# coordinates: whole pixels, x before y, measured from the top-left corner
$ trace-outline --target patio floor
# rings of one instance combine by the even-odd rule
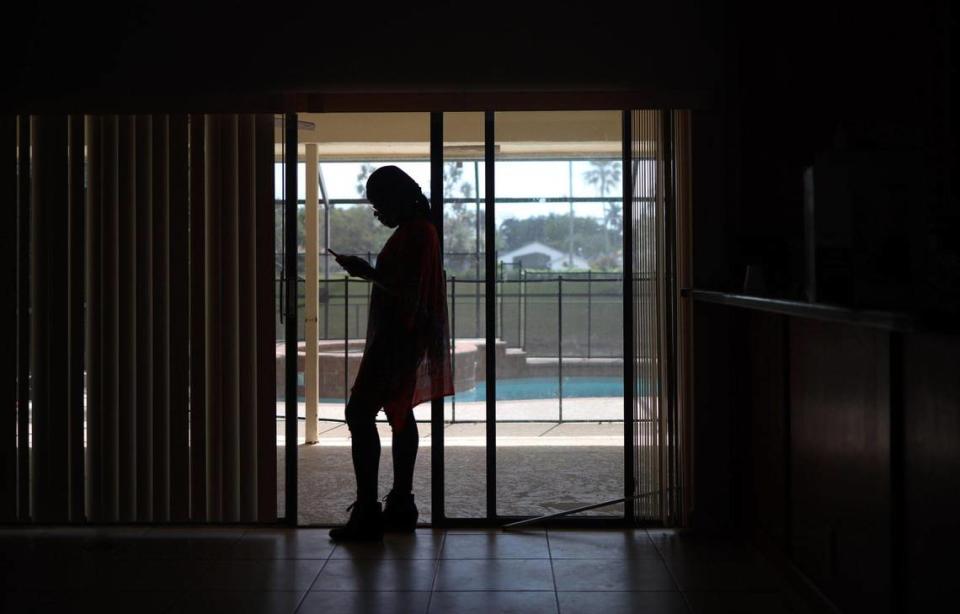
[[[623,419],[623,397],[572,397],[563,399],[563,420],[610,421],[618,421]],[[499,421],[516,420],[539,421],[547,422],[560,421],[560,407],[557,398],[542,399],[502,400],[497,401],[497,417]],[[447,400],[445,404],[445,420],[470,421],[485,421],[486,411],[486,404],[482,401],[459,402],[454,406]],[[343,420],[345,402],[318,402],[318,419],[323,420]],[[415,408],[414,413],[419,421],[429,421],[431,412],[430,403],[423,403]],[[286,414],[283,402],[277,402],[277,414],[280,418]],[[298,405],[298,417],[305,418],[305,404],[302,400]]]
[[[622,497],[623,488],[623,424],[615,422],[578,423],[538,422],[534,423],[497,423],[498,512],[503,515],[540,515]],[[321,422],[319,444],[303,444],[304,423],[299,425],[299,521],[303,524],[339,524],[345,520],[347,506],[354,500],[355,486],[350,455],[349,429],[341,423]],[[447,424],[444,433],[445,455],[445,509],[448,517],[481,517],[485,515],[485,433],[484,423]],[[421,447],[413,484],[422,522],[430,522],[431,489],[430,423],[420,423]],[[392,464],[389,426],[382,423],[379,427],[383,449],[380,467],[380,495],[385,496],[392,483]],[[278,446],[278,509],[282,509],[284,497],[284,449]],[[592,510],[591,515],[623,515],[622,505]],[[283,433],[282,424],[278,424],[278,433]]]

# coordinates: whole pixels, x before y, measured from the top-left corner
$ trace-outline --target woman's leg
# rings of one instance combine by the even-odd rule
[[[346,422],[351,433],[351,449],[357,487],[357,501],[361,503],[374,503],[378,501],[378,474],[381,446],[375,420],[379,407],[371,401],[364,399],[362,395],[351,394],[345,413]]]
[[[392,437],[392,453],[394,469],[393,493],[407,495],[412,492],[413,477],[419,442],[419,433],[412,409],[406,418],[403,430],[399,431],[394,430]]]

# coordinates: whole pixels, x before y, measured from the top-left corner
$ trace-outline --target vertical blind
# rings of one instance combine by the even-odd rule
[[[686,432],[688,399],[680,390],[681,374],[688,354],[683,343],[689,336],[679,332],[689,314],[678,309],[680,283],[689,276],[689,261],[686,257],[689,198],[689,113],[684,111],[654,110],[634,110],[631,119],[632,196],[631,219],[633,242],[633,355],[635,476],[638,501],[634,508],[635,521],[656,521],[668,526],[685,524],[685,507],[682,497],[684,481],[684,455],[689,450],[682,438]]]
[[[0,126],[3,176],[0,185],[4,206],[4,280],[17,299],[5,301],[4,407],[0,429],[0,520],[50,522],[272,521],[276,519],[276,400],[273,260],[274,256],[273,115],[47,115],[4,117]]]

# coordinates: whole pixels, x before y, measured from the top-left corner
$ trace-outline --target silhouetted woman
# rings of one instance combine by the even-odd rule
[[[358,495],[346,526],[329,531],[335,541],[382,539],[383,530],[414,530],[418,517],[412,487],[419,435],[412,408],[417,404],[453,393],[444,278],[438,234],[428,218],[430,207],[418,184],[397,166],[384,166],[374,171],[367,180],[366,191],[378,221],[395,230],[378,255],[375,268],[362,258],[334,254],[338,263],[348,274],[372,281],[365,349],[345,412],[352,439],[352,455]],[[380,442],[374,418],[382,407],[391,426],[394,481],[383,511],[377,495]]]

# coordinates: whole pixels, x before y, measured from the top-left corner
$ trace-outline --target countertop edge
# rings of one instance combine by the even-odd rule
[[[780,314],[883,329],[898,332],[919,332],[921,328],[913,317],[905,313],[854,309],[847,307],[825,304],[709,290],[693,289],[682,291],[686,295],[692,297],[695,301],[743,308]]]

